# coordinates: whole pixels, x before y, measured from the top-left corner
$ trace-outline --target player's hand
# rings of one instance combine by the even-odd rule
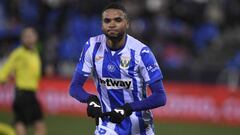
[[[105,115],[110,116],[110,121],[114,123],[120,124],[125,118],[130,116],[132,114],[132,110],[130,105],[128,103],[124,105],[119,108],[115,108],[113,111],[105,113]]]
[[[87,103],[87,114],[88,116],[93,118],[97,118],[101,117],[102,114],[100,101],[99,100],[97,96],[92,96],[88,98]]]

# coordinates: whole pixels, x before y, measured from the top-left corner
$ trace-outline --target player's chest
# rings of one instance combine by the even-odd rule
[[[136,62],[136,58],[131,55],[132,54],[126,53],[119,54],[115,53],[110,53],[106,52],[104,53],[100,53],[95,56],[95,61],[94,66],[95,70],[98,75],[98,76],[109,77],[115,77],[119,78],[123,77],[132,78],[138,73],[138,63]]]

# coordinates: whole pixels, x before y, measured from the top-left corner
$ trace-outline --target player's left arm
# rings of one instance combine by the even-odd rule
[[[113,111],[106,114],[110,116],[110,121],[114,122],[115,123],[121,123],[125,118],[130,116],[134,111],[139,111],[151,109],[166,105],[166,94],[163,86],[162,79],[163,77],[161,71],[155,58],[151,51],[148,47],[146,47],[142,49],[140,54],[141,58],[140,71],[144,79],[144,80],[149,86],[152,92],[152,95],[151,95],[145,99],[144,100],[127,103],[120,107],[113,110]]]
[[[167,100],[165,91],[163,85],[162,80],[158,80],[149,85],[150,88],[152,92],[152,95],[151,95],[145,99],[141,101],[137,101],[130,103],[129,103],[131,107],[132,111],[140,111],[144,110],[153,109],[158,107],[163,106],[165,105]]]
[[[133,111],[139,111],[151,109],[166,105],[166,94],[164,89],[163,82],[162,83],[163,76],[161,72],[160,68],[155,57],[154,56],[152,52],[148,47],[145,47],[141,50],[140,55],[141,57],[140,72],[144,79],[144,80],[149,86],[152,92],[152,95],[141,101],[137,101],[130,103],[130,105]]]
[[[150,88],[152,91],[152,95],[141,101],[136,101],[131,103],[127,103],[120,107],[113,110],[113,111],[105,113],[104,115],[110,116],[110,121],[116,123],[120,124],[125,118],[130,116],[134,111],[139,111],[151,109],[166,105],[166,95],[164,90],[163,85],[161,80],[158,80],[150,84]]]

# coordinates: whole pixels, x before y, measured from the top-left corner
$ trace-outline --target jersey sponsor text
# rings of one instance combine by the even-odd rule
[[[105,78],[99,78],[99,81],[101,85],[106,85],[104,86],[108,89],[130,89],[132,86],[132,79],[121,79]]]

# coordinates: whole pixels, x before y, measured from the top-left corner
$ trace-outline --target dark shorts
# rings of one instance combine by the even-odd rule
[[[31,125],[35,122],[42,119],[43,117],[42,111],[39,103],[36,97],[36,96],[35,92],[24,90],[20,90],[16,88],[14,101],[13,102],[14,119],[14,123],[18,122],[22,122],[26,125]]]

